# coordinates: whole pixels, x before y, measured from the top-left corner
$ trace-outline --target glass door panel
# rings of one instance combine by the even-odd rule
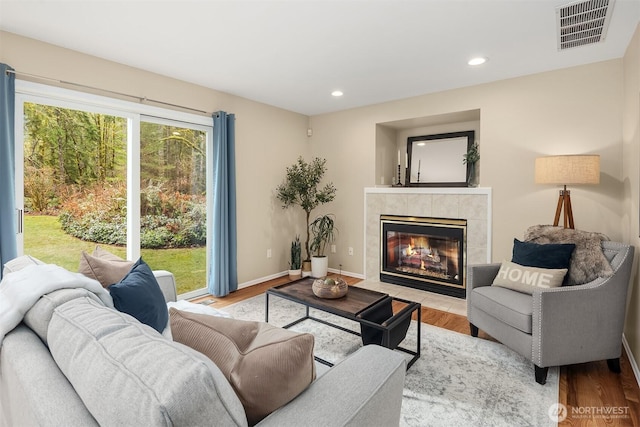
[[[207,237],[206,200],[207,179],[206,162],[207,134],[205,130],[188,127],[184,124],[149,118],[140,122],[140,243],[142,257],[152,269],[167,270],[174,274],[178,288],[178,294],[185,294],[206,287],[207,269],[206,253]]]
[[[24,206],[22,252],[33,256],[45,262],[58,264],[72,271],[77,271],[81,251],[92,252],[97,243],[124,258],[127,233],[126,223],[127,137],[127,119],[109,115],[29,102],[23,102],[22,187],[17,189],[24,195],[18,206]]]

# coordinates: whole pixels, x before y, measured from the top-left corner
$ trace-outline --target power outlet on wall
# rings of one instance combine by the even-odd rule
[[[353,247],[349,247],[348,250],[348,255],[352,256],[354,255],[354,251]]]
[[[332,244],[330,249],[331,253],[336,253],[336,245],[334,244]]]
[[[272,249],[267,249],[267,257],[268,259],[272,258]]]

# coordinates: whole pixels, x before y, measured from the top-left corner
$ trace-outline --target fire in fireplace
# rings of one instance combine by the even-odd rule
[[[381,215],[381,263],[380,280],[387,282],[458,297],[465,298],[466,288],[465,268],[466,260],[465,251],[467,221],[463,219],[448,219]]]

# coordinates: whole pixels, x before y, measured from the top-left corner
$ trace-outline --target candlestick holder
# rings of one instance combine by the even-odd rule
[[[397,182],[394,184],[392,184],[392,187],[402,187],[403,185],[401,181],[401,168],[400,164],[398,164],[397,169]]]

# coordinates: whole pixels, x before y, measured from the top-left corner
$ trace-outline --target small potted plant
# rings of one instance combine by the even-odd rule
[[[302,274],[301,267],[301,244],[298,235],[291,245],[290,260],[290,268],[288,273],[291,280],[296,280],[300,278]]]
[[[310,229],[313,237],[310,245],[310,249],[313,254],[311,258],[311,262],[312,276],[316,278],[321,278],[326,276],[328,271],[328,258],[325,254],[326,246],[334,241],[336,232],[334,216],[331,214],[326,214],[315,219],[310,225]]]
[[[468,172],[467,185],[470,187],[474,187],[476,184],[476,164],[480,158],[478,142],[474,142],[469,148],[467,152],[463,157],[463,164],[467,165]]]

